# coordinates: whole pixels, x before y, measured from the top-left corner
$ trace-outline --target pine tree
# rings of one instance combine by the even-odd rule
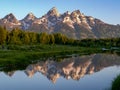
[[[2,27],[0,27],[0,43],[1,45],[5,44],[7,35],[7,33],[6,29],[5,29]]]
[[[41,32],[40,39],[40,43],[43,44],[48,44],[50,41],[49,35],[45,32],[43,32],[42,34]]]
[[[24,39],[23,43],[25,44],[29,44],[30,43],[30,39],[29,34],[30,33],[26,32],[24,34]]]
[[[51,44],[55,44],[55,39],[53,34],[50,34],[49,36],[50,42],[49,43]]]

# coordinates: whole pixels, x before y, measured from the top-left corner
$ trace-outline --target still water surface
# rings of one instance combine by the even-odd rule
[[[119,74],[120,74],[120,56],[112,54],[93,54],[91,55],[78,56],[74,57],[64,58],[61,60],[60,61],[62,62],[55,62],[57,61],[47,59],[46,61],[40,61],[36,63],[28,65],[25,70],[18,70],[10,71],[6,72],[1,70],[0,75],[0,90],[104,90],[108,89],[107,90],[111,87],[111,83],[114,78]]]

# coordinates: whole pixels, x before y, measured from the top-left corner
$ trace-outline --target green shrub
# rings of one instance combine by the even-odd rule
[[[120,75],[118,75],[114,80],[112,83],[112,90],[120,90]]]

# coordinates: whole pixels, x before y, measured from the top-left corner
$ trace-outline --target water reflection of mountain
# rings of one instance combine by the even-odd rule
[[[60,62],[58,62],[51,60],[41,61],[35,64],[31,64],[26,68],[25,73],[28,77],[32,77],[35,73],[39,72],[45,76],[51,81],[54,83],[55,83],[58,78],[62,77],[68,79],[72,78],[74,80],[78,80],[82,77],[87,74],[91,74],[99,71],[103,69],[104,68],[116,65],[120,65],[120,56],[112,54],[95,54],[91,55],[79,56],[75,57],[65,58]],[[14,75],[15,71],[10,71],[8,72],[4,72],[6,75],[10,76],[10,77]]]
[[[95,55],[80,56],[68,58],[63,58],[65,59],[61,61],[63,62],[57,62],[49,60],[48,60],[45,62],[42,61],[36,64],[32,64],[27,67],[25,71],[26,75],[29,75],[27,76],[31,77],[37,72],[39,72],[46,76],[46,77],[54,83],[55,83],[58,78],[63,77],[67,79],[70,79],[71,78],[75,80],[79,80],[82,77],[87,74],[91,74],[95,72],[97,72],[106,67],[108,67],[116,65],[120,65],[120,56],[114,55],[110,54],[112,55],[102,54],[93,54]]]

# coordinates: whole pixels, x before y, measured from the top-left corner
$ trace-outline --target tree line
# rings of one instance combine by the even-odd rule
[[[59,33],[57,33],[49,34],[45,32],[41,33],[38,33],[26,31],[16,28],[10,31],[11,30],[7,30],[5,27],[1,27],[0,25],[0,45],[7,45],[11,44],[16,45],[21,45],[25,44],[23,45],[38,44],[55,44],[70,45],[75,45],[87,47],[93,47],[97,46],[96,47],[100,46],[104,47],[102,46],[106,47],[111,46],[109,47],[114,46],[120,46],[120,38],[113,38],[109,39],[111,38],[97,39],[84,39],[78,40],[71,38],[69,38],[63,34]]]
[[[0,25],[0,45],[2,45],[7,44],[5,45],[11,44],[18,45],[27,44],[25,45],[32,44],[66,44],[70,39],[68,38],[64,35],[60,33],[50,34],[45,33],[47,32],[39,33],[38,33],[26,31],[16,28],[10,31],[8,30],[4,27],[1,27]]]

